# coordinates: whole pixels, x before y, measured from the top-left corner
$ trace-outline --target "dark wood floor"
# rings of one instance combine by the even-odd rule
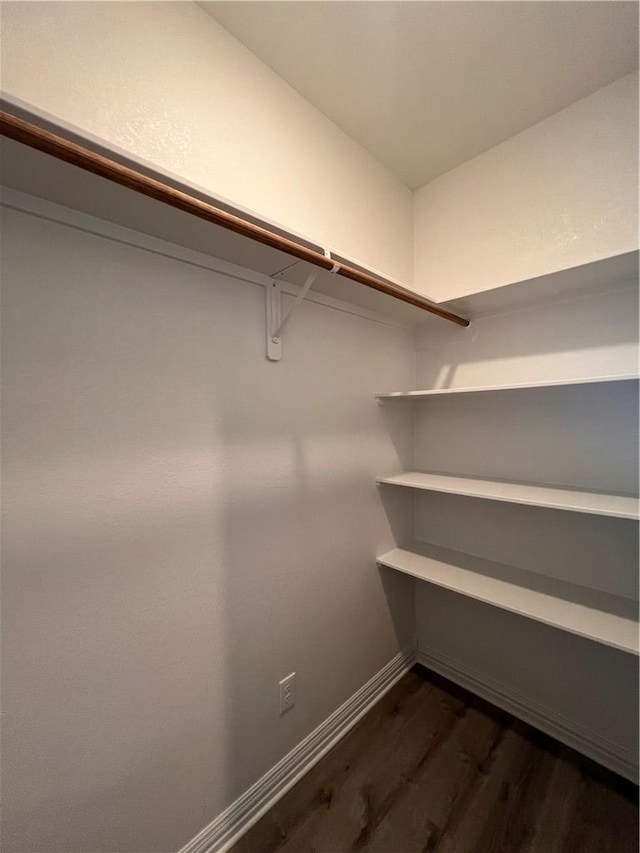
[[[418,666],[406,676],[344,738],[233,847],[233,853],[432,853],[638,853],[637,788],[501,711]]]

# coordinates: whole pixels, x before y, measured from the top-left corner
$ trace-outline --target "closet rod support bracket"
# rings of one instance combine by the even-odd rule
[[[272,281],[265,286],[266,296],[266,325],[267,359],[274,361],[280,361],[282,354],[282,339],[285,328],[309,291],[318,274],[318,270],[312,270],[306,280],[286,315],[282,318],[282,291],[281,286],[277,281]]]
[[[280,327],[282,320],[282,307],[281,288],[279,283],[275,281],[271,281],[265,285],[266,301],[266,344],[267,358],[272,361],[280,361],[282,353],[282,347],[281,338],[274,332]]]

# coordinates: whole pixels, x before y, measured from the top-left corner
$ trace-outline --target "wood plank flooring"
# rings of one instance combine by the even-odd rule
[[[346,736],[233,847],[231,853],[638,853],[638,815],[637,788],[514,718],[419,666],[406,675]]]

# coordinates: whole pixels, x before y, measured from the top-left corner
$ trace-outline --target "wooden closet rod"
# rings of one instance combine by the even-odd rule
[[[421,297],[354,267],[335,261],[325,255],[235,215],[225,211],[109,158],[81,146],[40,127],[4,111],[0,111],[0,133],[5,136],[178,209],[326,270],[331,270],[338,264],[336,274],[405,302],[464,327],[469,326],[469,321]]]

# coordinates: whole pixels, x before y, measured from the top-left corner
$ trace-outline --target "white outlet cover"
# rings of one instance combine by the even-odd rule
[[[282,715],[293,708],[295,706],[296,696],[296,686],[295,682],[296,674],[297,673],[293,672],[281,680],[280,679],[279,686],[280,715]]]

